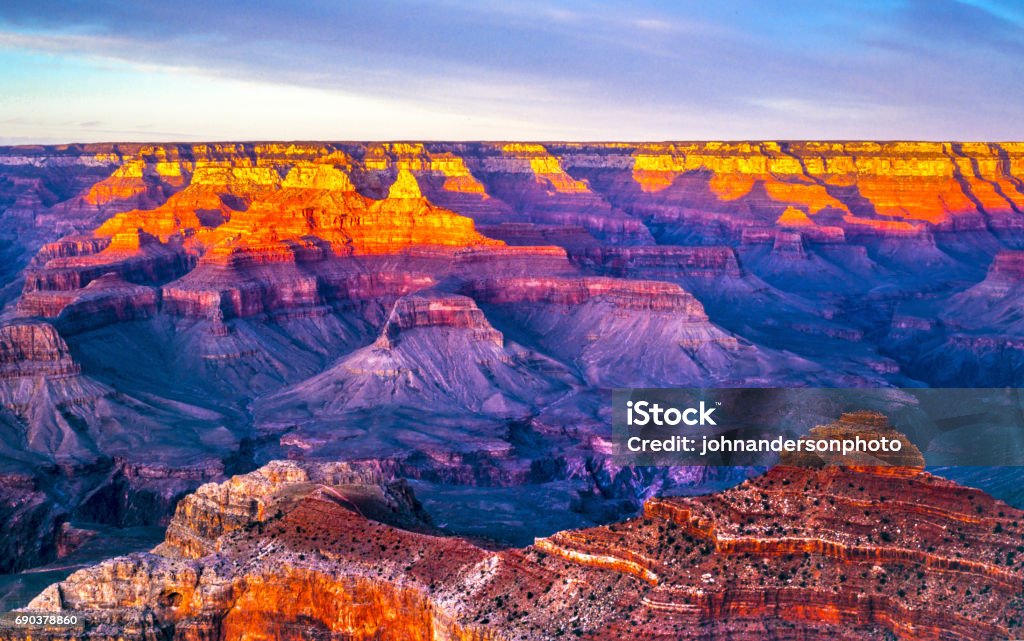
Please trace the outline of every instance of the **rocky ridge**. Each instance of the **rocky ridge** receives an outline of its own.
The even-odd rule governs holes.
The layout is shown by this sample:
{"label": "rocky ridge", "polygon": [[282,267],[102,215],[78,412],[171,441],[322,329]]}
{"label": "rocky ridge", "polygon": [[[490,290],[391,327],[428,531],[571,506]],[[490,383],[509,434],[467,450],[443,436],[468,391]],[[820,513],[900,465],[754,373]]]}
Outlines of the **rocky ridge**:
{"label": "rocky ridge", "polygon": [[[1000,639],[1024,625],[1023,574],[1018,557],[1023,512],[913,467],[780,467],[725,492],[707,497],[651,499],[640,517],[612,525],[559,533],[522,549],[489,551],[462,540],[387,526],[364,517],[343,488],[379,487],[375,470],[278,463],[220,486],[209,485],[180,505],[165,542],[156,552],[115,559],[75,574],[37,597],[31,607],[49,611],[74,608],[88,620],[81,639],[146,638],[150,635],[203,635],[215,629],[227,639],[270,630],[279,638],[380,638],[550,639],[569,634],[587,639],[760,638],[769,633],[781,639]],[[385,498],[384,514],[407,513],[409,500]],[[377,504],[388,492],[364,491]]]}

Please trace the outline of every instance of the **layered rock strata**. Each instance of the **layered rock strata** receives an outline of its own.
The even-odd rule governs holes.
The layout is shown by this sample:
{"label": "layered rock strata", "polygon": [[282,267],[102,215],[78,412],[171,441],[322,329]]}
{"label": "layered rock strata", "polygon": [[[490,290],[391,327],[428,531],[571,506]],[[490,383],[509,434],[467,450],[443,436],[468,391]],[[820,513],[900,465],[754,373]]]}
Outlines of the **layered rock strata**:
{"label": "layered rock strata", "polygon": [[39,595],[31,607],[51,611],[77,609],[86,620],[85,629],[71,638],[145,638],[155,634],[239,638],[272,630],[277,638],[376,638],[552,639],[569,634],[586,639],[704,639],[710,637],[804,639],[998,639],[1010,637],[1024,624],[1023,574],[1017,552],[1024,513],[915,468],[778,468],[721,494],[693,499],[667,498],[649,500],[641,517],[610,526],[558,533],[523,549],[488,551],[461,540],[396,529],[365,518],[337,486],[364,481],[350,469],[313,471],[290,464],[278,464],[219,487],[209,486],[183,503],[159,553],[119,558],[77,573]]}

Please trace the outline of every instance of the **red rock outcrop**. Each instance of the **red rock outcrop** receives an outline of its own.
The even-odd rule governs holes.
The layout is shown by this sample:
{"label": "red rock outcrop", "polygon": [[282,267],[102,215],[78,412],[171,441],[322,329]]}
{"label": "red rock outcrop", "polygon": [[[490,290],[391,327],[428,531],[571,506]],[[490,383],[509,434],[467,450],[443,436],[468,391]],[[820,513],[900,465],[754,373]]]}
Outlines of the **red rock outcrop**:
{"label": "red rock outcrop", "polygon": [[226,482],[205,484],[178,504],[161,548],[167,554],[196,559],[218,551],[222,537],[234,531],[278,518],[288,504],[315,490],[326,494],[357,512],[375,520],[414,529],[430,527],[428,519],[404,482],[395,480],[380,463],[372,461],[308,464],[286,461],[275,461],[251,473],[234,477]]}
{"label": "red rock outcrop", "polygon": [[97,237],[89,235],[79,235],[66,237],[44,245],[33,259],[33,264],[42,266],[52,259],[85,256],[98,253],[110,245],[111,238]]}
{"label": "red rock outcrop", "polygon": [[92,280],[82,289],[52,291],[36,290],[24,294],[18,302],[18,311],[23,314],[52,318],[60,330],[67,335],[119,322],[138,320],[149,318],[156,314],[160,300],[159,291],[154,288],[127,282],[115,273],[109,273]]}
{"label": "red rock outcrop", "polygon": [[[1024,514],[984,495],[911,468],[776,468],[731,490],[707,497],[650,499],[642,517],[613,525],[556,534],[522,550],[486,551],[460,540],[409,532],[364,519],[332,484],[291,463],[220,486],[207,486],[195,503],[184,502],[161,554],[120,558],[79,572],[41,594],[31,607],[49,611],[75,609],[86,619],[85,630],[70,638],[103,638],[104,630],[119,630],[124,638],[142,638],[159,630],[200,636],[216,629],[226,639],[274,629],[276,638],[399,638],[550,639],[569,634],[587,639],[705,639],[709,637],[756,640],[769,634],[780,639],[1004,639],[1024,625],[1024,572],[1017,557]],[[219,522],[220,514],[232,514],[229,528]]]}
{"label": "red rock outcrop", "polygon": [[101,251],[53,258],[26,274],[24,291],[28,293],[39,291],[69,291],[83,288],[93,280],[109,273],[117,274],[126,281],[147,284],[161,284],[185,273],[194,265],[194,260],[182,250],[180,244],[166,244],[141,231],[129,231],[115,234]]}
{"label": "red rock outcrop", "polygon": [[283,265],[274,266],[264,265],[202,263],[196,270],[162,288],[163,309],[171,315],[200,318],[231,318],[252,316],[263,313],[283,313],[301,314],[303,310],[314,311],[332,303],[367,301],[391,301],[400,296],[433,286],[437,281],[436,276],[412,266],[407,270],[378,270],[355,263],[323,263],[313,268],[301,269],[285,260]]}
{"label": "red rock outcrop", "polygon": [[215,247],[200,262],[196,269],[185,276],[163,287],[163,309],[171,314],[193,317],[245,317],[265,313],[288,313],[301,315],[306,310],[315,310],[327,305],[376,300],[388,307],[398,297],[434,286],[450,276],[461,278],[491,274],[570,273],[575,271],[563,249],[556,247],[527,247],[489,246],[462,248],[431,246],[410,247],[389,255],[360,256],[332,258],[329,250],[317,243],[303,242],[276,243],[257,260],[252,259],[254,254],[229,248],[222,253]]}
{"label": "red rock outcrop", "polygon": [[[813,427],[802,439],[816,441],[838,440],[859,437],[865,440],[888,439],[901,442],[899,452],[856,452],[847,454],[827,452],[783,452],[780,461],[780,465],[800,467],[822,467],[828,465],[843,465],[851,467],[889,467],[888,473],[897,474],[925,469],[925,459],[917,447],[904,435],[891,426],[887,416],[877,412],[859,411],[843,413],[835,423]],[[881,469],[876,473],[884,473]]]}

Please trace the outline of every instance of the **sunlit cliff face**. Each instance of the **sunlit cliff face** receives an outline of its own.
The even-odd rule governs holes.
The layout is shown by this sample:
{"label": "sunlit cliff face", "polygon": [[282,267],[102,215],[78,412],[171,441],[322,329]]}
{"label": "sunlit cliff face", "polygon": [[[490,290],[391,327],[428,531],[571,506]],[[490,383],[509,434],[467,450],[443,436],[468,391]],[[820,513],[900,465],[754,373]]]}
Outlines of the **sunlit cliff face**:
{"label": "sunlit cliff face", "polygon": [[589,191],[586,184],[573,178],[565,173],[558,159],[548,153],[542,145],[517,143],[511,143],[503,146],[502,151],[505,158],[509,159],[509,168],[515,166],[518,170],[534,174],[535,178],[539,183],[556,192],[563,193],[584,193]]}
{"label": "sunlit cliff face", "polygon": [[385,172],[397,170],[406,170],[418,179],[427,181],[445,191],[459,193],[486,195],[486,191],[482,183],[473,176],[462,158],[450,152],[429,152],[424,145],[419,143],[385,143],[370,146],[363,161],[363,165],[367,170]]}
{"label": "sunlit cliff face", "polygon": [[[734,200],[751,193],[756,185],[762,185],[769,199],[794,206],[811,215],[828,208],[849,213],[849,205],[842,196],[854,192],[871,203],[874,213],[882,217],[935,224],[949,223],[958,217],[975,214],[979,205],[994,212],[1020,208],[1019,180],[1013,176],[1021,170],[1018,150],[1011,145],[1003,147],[981,144],[921,143],[709,143],[640,146],[635,153],[634,178],[645,192],[665,191],[679,175],[689,172],[709,172],[711,190],[723,200]],[[847,219],[885,231],[894,227],[862,218]]]}
{"label": "sunlit cliff face", "polygon": [[[703,143],[596,144],[538,143],[208,144],[185,146],[137,146],[98,153],[90,162],[115,164],[108,177],[96,181],[75,201],[61,206],[74,211],[97,248],[85,250],[81,235],[49,267],[61,271],[62,282],[87,282],[91,275],[76,277],[70,272],[101,269],[105,264],[124,274],[126,261],[180,265],[185,272],[194,264],[248,265],[291,263],[355,255],[389,255],[420,247],[499,249],[509,234],[532,234],[532,244],[597,243],[633,246],[692,244],[671,234],[679,230],[701,237],[699,243],[775,242],[777,230],[796,233],[781,240],[796,249],[806,239],[839,244],[853,238],[909,238],[928,244],[933,233],[974,230],[1013,235],[1024,228],[1024,149],[1019,145],[932,143],[707,142]],[[53,300],[38,307],[60,309]],[[527,227],[493,227],[521,223]],[[560,238],[547,231],[560,228]]]}
{"label": "sunlit cliff face", "polygon": [[[399,174],[447,192],[488,196],[488,189],[477,174],[527,175],[544,191],[566,197],[593,193],[593,186],[565,171],[574,166],[628,169],[639,191],[685,207],[687,195],[671,193],[680,176],[704,176],[712,202],[702,202],[711,211],[742,213],[760,205],[778,204],[781,210],[792,207],[811,217],[825,213],[856,226],[883,230],[917,228],[917,224],[948,225],[977,216],[980,210],[996,216],[1018,210],[1024,205],[1019,175],[1024,169],[1020,150],[1011,145],[932,143],[706,143],[574,146],[555,154],[540,144],[509,143],[496,148],[472,148],[457,144],[445,149],[412,143],[366,145],[353,154],[320,146],[263,144],[246,149],[236,145],[196,145],[184,159],[178,149],[146,148],[135,158],[127,158],[108,179],[95,184],[84,200],[97,205],[130,200],[158,183],[166,191],[179,191],[156,210],[139,210],[125,223],[162,237],[185,229],[216,228],[209,220],[198,223],[188,214],[219,211],[224,216],[270,197],[279,189],[307,189],[306,199],[356,191],[357,181],[380,190],[376,198],[388,198],[387,187]],[[99,231],[103,234],[121,223],[112,221]],[[425,194],[418,184],[412,198]]]}
{"label": "sunlit cliff face", "polygon": [[472,220],[432,205],[424,198],[414,175],[407,169],[399,170],[383,199],[375,200],[359,194],[347,173],[334,164],[306,163],[293,166],[282,176],[276,168],[222,164],[197,166],[189,187],[173,195],[164,205],[152,210],[136,210],[117,215],[95,230],[98,236],[113,236],[136,228],[167,242],[175,235],[201,255],[208,249],[221,253],[310,237],[327,241],[336,253],[390,253],[415,245],[447,245],[452,246],[499,245],[475,232]]}

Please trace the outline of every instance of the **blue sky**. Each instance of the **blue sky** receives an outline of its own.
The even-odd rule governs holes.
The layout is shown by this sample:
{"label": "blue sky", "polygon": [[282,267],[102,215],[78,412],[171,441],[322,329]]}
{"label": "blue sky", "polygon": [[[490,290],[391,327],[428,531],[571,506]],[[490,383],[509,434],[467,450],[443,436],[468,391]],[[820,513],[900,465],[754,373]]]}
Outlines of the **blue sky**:
{"label": "blue sky", "polygon": [[663,140],[668,139],[827,138],[1024,140],[1024,5],[1011,0],[936,0],[813,2],[535,2],[449,0],[350,2],[136,2],[5,0],[0,5],[0,143],[136,140],[413,139]]}

